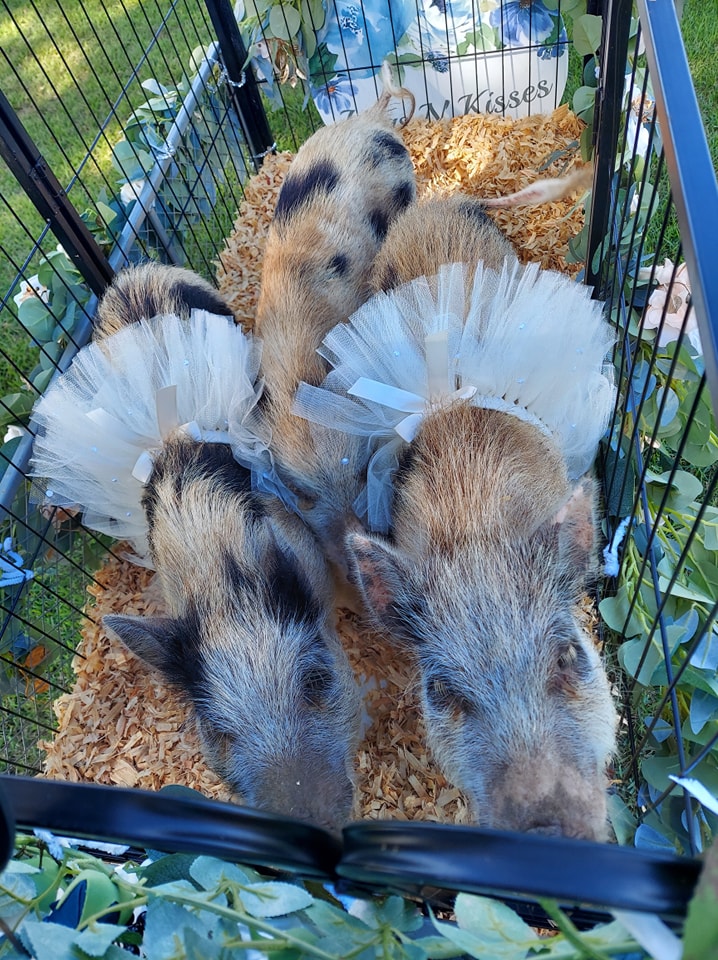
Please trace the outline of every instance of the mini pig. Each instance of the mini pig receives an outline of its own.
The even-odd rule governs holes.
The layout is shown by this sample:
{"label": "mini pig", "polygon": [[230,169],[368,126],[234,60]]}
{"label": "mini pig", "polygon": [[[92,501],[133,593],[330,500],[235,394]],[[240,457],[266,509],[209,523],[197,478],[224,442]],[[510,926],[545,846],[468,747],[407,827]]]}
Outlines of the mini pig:
{"label": "mini pig", "polygon": [[500,271],[504,263],[515,264],[517,259],[513,246],[485,211],[489,208],[510,208],[523,205],[539,205],[559,199],[590,186],[593,170],[590,164],[581,167],[560,178],[546,178],[536,181],[518,192],[502,197],[481,199],[461,193],[435,195],[419,204],[408,207],[391,225],[374,264],[371,280],[372,292],[387,291],[421,276],[432,278],[443,264],[458,262],[474,266],[480,261],[487,267]]}
{"label": "mini pig", "polygon": [[[510,244],[483,212],[481,203],[458,196],[434,199],[411,208],[395,221],[374,266],[373,285],[391,291],[377,294],[342,327],[328,334],[323,349],[335,364],[321,391],[302,385],[296,408],[326,424],[337,422],[375,445],[369,471],[368,500],[388,537],[350,531],[346,538],[352,574],[373,621],[415,655],[429,747],[447,777],[467,794],[476,822],[485,826],[601,840],[606,839],[606,767],[614,747],[616,716],[608,682],[595,649],[576,618],[576,606],[594,569],[594,487],[585,473],[612,408],[613,389],[601,366],[612,336],[589,292],[564,276],[519,265]],[[382,342],[383,354],[369,346]]]}
{"label": "mini pig", "polygon": [[317,349],[328,330],[347,317],[368,298],[370,267],[393,219],[416,199],[415,176],[408,152],[392,123],[387,107],[393,95],[412,97],[407,91],[393,89],[387,79],[387,88],[372,109],[318,131],[300,148],[281,189],[265,250],[255,331],[263,338],[262,370],[265,378],[264,412],[273,434],[272,448],[279,474],[288,486],[298,494],[302,515],[317,535],[331,560],[342,569],[346,566],[342,546],[345,529],[356,523],[353,508],[365,466],[360,445],[352,438],[309,425],[291,412],[295,393],[300,380],[319,385],[328,369]]}
{"label": "mini pig", "polygon": [[[187,271],[149,267],[120,276],[99,306],[98,330],[117,329],[117,333],[81,351],[70,370],[48,392],[35,413],[39,430],[33,471],[44,479],[54,503],[60,495],[84,506],[86,523],[118,537],[129,534],[140,553],[146,543],[169,613],[164,617],[105,616],[103,622],[135,653],[162,673],[191,702],[206,759],[247,805],[307,819],[337,831],[350,814],[353,797],[352,760],[359,736],[360,700],[350,666],[336,634],[326,561],[311,531],[273,496],[259,492],[252,473],[271,469],[257,416],[259,347],[228,318],[180,307],[178,315],[165,313],[187,287]],[[123,326],[136,307],[144,312],[147,290],[163,316]]]}
{"label": "mini pig", "polygon": [[411,650],[419,666],[421,702],[430,749],[446,776],[469,796],[475,821],[485,827],[606,840],[606,766],[614,747],[615,709],[598,655],[576,619],[575,605],[583,593],[594,561],[593,486],[587,478],[571,490],[560,450],[533,427],[503,412],[480,409],[458,402],[427,417],[407,452],[394,488],[392,540],[355,533],[348,536],[354,572],[374,621]]}
{"label": "mini pig", "polygon": [[408,208],[394,221],[376,258],[372,270],[371,283],[373,292],[388,291],[421,276],[430,278],[436,275],[443,264],[462,262],[472,266],[481,261],[487,266],[500,271],[504,263],[517,263],[517,258],[513,246],[487,214],[484,202],[459,193],[433,197]]}

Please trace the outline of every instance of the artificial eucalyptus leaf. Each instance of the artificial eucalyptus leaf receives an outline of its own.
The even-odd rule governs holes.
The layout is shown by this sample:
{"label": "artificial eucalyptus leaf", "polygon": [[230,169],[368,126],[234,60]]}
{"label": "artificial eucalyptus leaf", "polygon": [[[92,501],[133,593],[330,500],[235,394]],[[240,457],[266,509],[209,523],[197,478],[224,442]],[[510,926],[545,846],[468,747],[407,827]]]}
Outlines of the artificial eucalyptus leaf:
{"label": "artificial eucalyptus leaf", "polygon": [[643,823],[637,829],[634,838],[634,845],[640,849],[658,850],[674,852],[675,848],[673,841],[655,828],[647,824]]}
{"label": "artificial eucalyptus leaf", "polygon": [[242,901],[247,912],[253,916],[261,918],[282,916],[304,909],[313,903],[313,897],[302,887],[292,884],[281,882],[263,882],[249,885],[241,894]]}
{"label": "artificial eucalyptus leaf", "polygon": [[659,579],[659,589],[662,594],[693,601],[704,605],[710,608],[716,600],[713,598],[701,590],[689,584],[683,583],[678,580],[671,584],[668,578],[661,576]]}
{"label": "artificial eucalyptus leaf", "polygon": [[377,928],[387,925],[396,930],[406,932],[418,929],[423,925],[423,919],[416,906],[398,896],[390,896],[385,899],[363,900],[356,900],[351,909],[351,915],[357,917],[373,928]]}
{"label": "artificial eucalyptus leaf", "polygon": [[443,937],[435,936],[425,936],[412,941],[414,945],[422,949],[425,955],[433,960],[450,960],[450,958],[460,957],[463,952],[461,948],[449,941]]}
{"label": "artificial eucalyptus leaf", "polygon": [[36,398],[34,394],[28,390],[24,390],[19,392],[6,395],[0,398],[0,428],[5,428],[10,425],[16,423],[22,423],[26,422],[32,410]]}
{"label": "artificial eucalyptus leaf", "polygon": [[501,945],[505,942],[522,943],[533,940],[536,936],[533,930],[511,909],[500,901],[465,893],[458,893],[454,910],[458,926],[463,930],[468,931],[479,937],[487,939],[487,942],[496,941]]}
{"label": "artificial eucalyptus leaf", "polygon": [[199,884],[205,890],[215,890],[224,880],[234,884],[245,885],[254,883],[259,880],[259,875],[250,868],[242,867],[208,856],[199,856],[194,860],[189,869],[189,876]]}
{"label": "artificial eucalyptus leaf", "polygon": [[126,927],[102,922],[104,923],[94,923],[80,932],[75,941],[75,946],[90,957],[104,957],[111,944],[125,931]]}
{"label": "artificial eucalyptus leaf", "polygon": [[698,734],[703,728],[706,723],[718,717],[718,697],[700,690],[695,690],[691,696],[689,714],[689,720],[691,729],[694,734]]}
{"label": "artificial eucalyptus leaf", "polygon": [[146,916],[143,949],[145,955],[153,960],[176,960],[178,953],[178,945],[182,944],[184,931],[188,928],[193,930],[201,936],[206,938],[218,922],[219,918],[204,911],[200,913],[188,910],[182,906],[162,897],[153,895],[148,902]]}
{"label": "artificial eucalyptus leaf", "polygon": [[690,657],[690,664],[697,669],[704,670],[712,673],[718,670],[718,637],[715,626],[703,635]]}
{"label": "artificial eucalyptus leaf", "polygon": [[[680,402],[678,397],[674,390],[669,387],[660,387],[657,392],[657,402],[660,413],[660,426],[663,430],[672,423],[677,420],[677,416],[680,406]],[[680,430],[680,423],[675,424]]]}
{"label": "artificial eucalyptus leaf", "polygon": [[618,649],[619,662],[628,675],[634,678],[643,686],[659,685],[665,682],[666,678],[665,669],[661,669],[665,661],[659,640],[655,636],[647,647],[644,638],[637,638],[625,640]]}
{"label": "artificial eucalyptus leaf", "polygon": [[596,54],[600,46],[602,31],[602,17],[593,15],[585,14],[574,20],[573,33],[573,39],[574,47],[579,56],[591,56]]}
{"label": "artificial eucalyptus leaf", "polygon": [[308,59],[312,57],[316,51],[317,45],[316,36],[313,30],[309,27],[305,25],[302,30],[303,45],[305,54]]}
{"label": "artificial eucalyptus leaf", "polygon": [[279,3],[270,9],[269,18],[269,29],[272,35],[279,39],[290,42],[296,37],[299,32],[301,25],[301,17],[299,12],[292,6],[287,3]]}
{"label": "artificial eucalyptus leaf", "polygon": [[643,626],[633,612],[629,618],[630,602],[625,587],[621,586],[614,597],[605,597],[599,604],[599,612],[606,625],[617,634],[623,637],[634,637],[643,633]]}
{"label": "artificial eucalyptus leaf", "polygon": [[30,956],[37,960],[77,960],[78,955],[74,948],[80,935],[76,929],[61,924],[30,919],[26,919],[20,927],[20,937],[30,951]]}
{"label": "artificial eucalyptus leaf", "polygon": [[578,87],[574,93],[572,103],[574,112],[579,116],[588,111],[593,109],[595,101],[596,89],[593,87],[584,85]]}
{"label": "artificial eucalyptus leaf", "polygon": [[326,11],[325,0],[302,0],[302,8],[308,12],[309,16],[309,21],[312,25],[314,30],[317,31],[324,26],[326,15]]}
{"label": "artificial eucalyptus leaf", "polygon": [[183,879],[186,880],[190,878],[190,869],[196,858],[194,854],[177,853],[165,855],[139,868],[139,874],[146,884],[153,887]]}
{"label": "artificial eucalyptus leaf", "polygon": [[32,338],[39,342],[44,342],[50,339],[56,320],[46,304],[38,296],[31,296],[21,301],[18,311],[18,317],[19,321]]}
{"label": "artificial eucalyptus leaf", "polygon": [[32,378],[33,385],[40,394],[43,393],[50,381],[55,371],[52,367],[51,369],[42,370],[37,375]]}

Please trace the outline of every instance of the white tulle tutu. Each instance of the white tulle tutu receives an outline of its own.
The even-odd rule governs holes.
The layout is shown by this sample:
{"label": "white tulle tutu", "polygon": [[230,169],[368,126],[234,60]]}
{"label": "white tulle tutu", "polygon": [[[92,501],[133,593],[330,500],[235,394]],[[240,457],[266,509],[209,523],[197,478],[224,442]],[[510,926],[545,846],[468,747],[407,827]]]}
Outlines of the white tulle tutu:
{"label": "white tulle tutu", "polygon": [[152,459],[170,433],[179,428],[197,440],[229,443],[237,461],[252,471],[253,487],[289,496],[276,477],[269,452],[269,436],[256,410],[263,383],[257,379],[261,353],[261,343],[246,334],[229,319],[194,309],[188,322],[170,314],[139,322],[102,341],[102,347],[92,342],[78,353],[68,371],[55,381],[36,405],[33,416],[37,432],[33,453],[34,499],[62,507],[81,507],[86,527],[130,541],[141,559],[147,555],[147,524],[140,500],[152,467]]}
{"label": "white tulle tutu", "polygon": [[566,460],[569,477],[576,478],[589,469],[610,416],[615,396],[612,366],[605,360],[615,336],[603,317],[602,305],[591,299],[590,290],[559,273],[540,270],[538,266],[505,265],[500,274],[479,264],[473,277],[466,277],[464,264],[446,265],[435,279],[419,278],[387,294],[378,294],[327,335],[319,352],[334,366],[321,387],[299,386],[294,411],[312,422],[366,437],[370,455],[366,490],[354,505],[373,531],[389,530],[392,477],[402,449],[414,437],[424,415],[432,408],[462,397],[474,406],[501,410],[530,422],[557,442]]}

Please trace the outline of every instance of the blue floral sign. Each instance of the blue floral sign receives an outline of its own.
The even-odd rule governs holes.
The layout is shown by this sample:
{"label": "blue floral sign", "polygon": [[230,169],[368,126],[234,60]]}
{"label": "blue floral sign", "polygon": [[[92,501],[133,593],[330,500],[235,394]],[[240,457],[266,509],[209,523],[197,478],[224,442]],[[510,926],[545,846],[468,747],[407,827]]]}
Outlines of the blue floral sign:
{"label": "blue floral sign", "polygon": [[[475,112],[514,116],[551,111],[559,102],[565,86],[568,62],[568,37],[561,17],[539,0],[373,0],[315,0],[310,23],[296,13],[296,32],[290,36],[291,48],[305,66],[297,72],[308,77],[311,93],[326,123],[367,107],[376,100],[382,63],[388,59],[404,85],[415,94],[417,115],[432,118]],[[254,52],[266,55],[257,68],[263,77],[271,76],[270,5],[264,18],[246,19],[253,26]],[[275,0],[286,11],[291,0]],[[303,0],[301,11],[311,9]]]}

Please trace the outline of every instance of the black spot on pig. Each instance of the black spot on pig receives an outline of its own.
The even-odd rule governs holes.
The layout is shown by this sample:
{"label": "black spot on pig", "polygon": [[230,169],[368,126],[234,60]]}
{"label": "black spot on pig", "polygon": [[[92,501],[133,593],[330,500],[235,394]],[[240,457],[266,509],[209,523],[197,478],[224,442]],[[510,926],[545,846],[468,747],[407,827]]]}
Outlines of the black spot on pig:
{"label": "black spot on pig", "polygon": [[346,254],[338,253],[332,257],[329,263],[329,270],[340,278],[346,276],[349,270],[349,260]]}
{"label": "black spot on pig", "polygon": [[301,570],[296,557],[290,553],[284,553],[277,547],[270,572],[268,572],[268,590],[272,607],[281,618],[293,621],[314,622],[320,617],[320,606],[307,580]]}
{"label": "black spot on pig", "polygon": [[389,216],[386,210],[377,208],[369,212],[368,217],[371,228],[374,234],[379,241],[385,240],[389,225]]}
{"label": "black spot on pig", "polygon": [[394,161],[404,156],[409,164],[411,163],[407,149],[398,138],[387,131],[378,131],[372,138],[367,150],[367,161],[373,168],[377,168],[388,162]]}
{"label": "black spot on pig", "polygon": [[401,184],[395,189],[392,200],[393,210],[396,214],[402,211],[414,201],[416,194],[415,185],[413,181],[408,181]]}
{"label": "black spot on pig", "polygon": [[[218,292],[210,291],[203,287],[183,282],[178,283],[174,291],[188,310],[198,309],[222,316],[232,316],[232,310]],[[153,316],[163,311],[160,304],[148,311],[148,316]]]}
{"label": "black spot on pig", "polygon": [[305,205],[320,193],[329,194],[337,187],[340,179],[340,173],[336,166],[329,160],[322,160],[313,164],[305,171],[292,176],[291,171],[281,189],[275,210],[274,217],[275,221],[287,221],[296,211],[300,207]]}
{"label": "black spot on pig", "polygon": [[241,495],[245,501],[245,508],[254,518],[262,518],[265,514],[262,502],[252,490],[250,471],[235,461],[230,446],[220,443],[198,443],[181,440],[177,442],[167,443],[156,459],[142,499],[151,535],[159,502],[161,498],[160,488],[166,478],[170,478],[178,503],[182,498],[185,488],[198,481],[210,481],[217,497]]}
{"label": "black spot on pig", "polygon": [[459,205],[458,209],[458,213],[468,220],[477,224],[483,224],[492,223],[491,219],[487,214],[483,206],[478,202],[472,202],[468,201]]}

